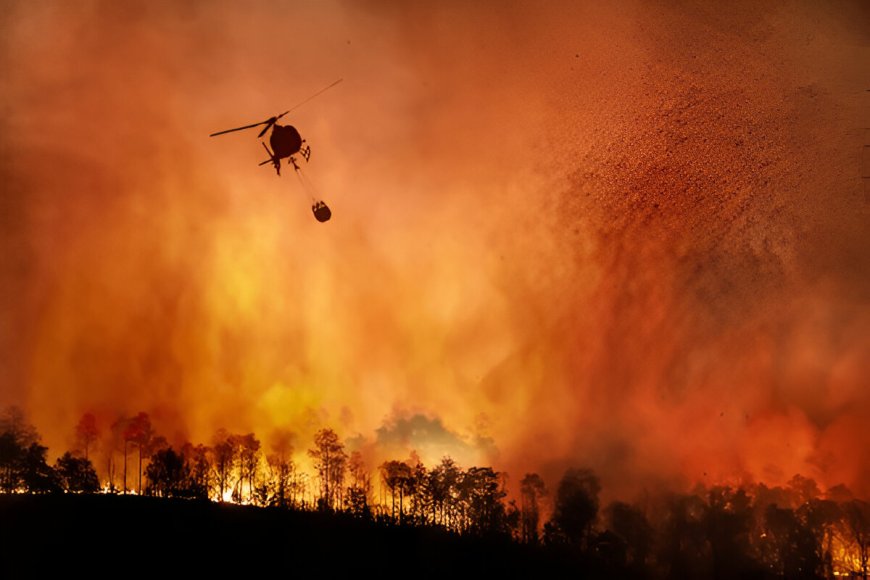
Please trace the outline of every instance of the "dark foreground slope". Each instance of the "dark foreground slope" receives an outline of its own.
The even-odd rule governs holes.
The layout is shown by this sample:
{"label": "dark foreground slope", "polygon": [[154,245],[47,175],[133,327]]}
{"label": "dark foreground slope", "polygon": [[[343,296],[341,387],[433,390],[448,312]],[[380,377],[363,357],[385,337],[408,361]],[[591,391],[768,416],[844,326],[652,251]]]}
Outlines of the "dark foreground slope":
{"label": "dark foreground slope", "polygon": [[128,496],[90,495],[56,495],[52,496],[0,495],[0,578],[41,577],[48,573],[92,573],[98,576],[125,572],[158,576],[215,574],[219,578],[234,573],[276,572],[282,576],[347,577],[364,572],[376,572],[379,577],[428,578],[459,574],[484,577],[555,576],[581,572],[584,577],[597,576],[588,564],[566,560],[541,551],[505,541],[458,537],[437,529],[400,527],[361,521],[343,515],[299,512],[192,501]]}

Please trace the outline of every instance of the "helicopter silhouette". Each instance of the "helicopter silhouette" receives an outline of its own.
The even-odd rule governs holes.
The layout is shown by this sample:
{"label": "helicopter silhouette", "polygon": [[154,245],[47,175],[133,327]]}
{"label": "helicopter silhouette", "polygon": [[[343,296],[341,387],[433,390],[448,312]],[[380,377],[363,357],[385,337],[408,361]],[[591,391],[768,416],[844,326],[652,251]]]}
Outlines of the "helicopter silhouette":
{"label": "helicopter silhouette", "polygon": [[[288,159],[288,164],[292,165],[300,179],[305,184],[302,176],[301,169],[295,157],[298,152],[307,162],[310,160],[311,150],[296,128],[291,125],[279,125],[278,121],[292,111],[300,107],[329,89],[340,83],[344,79],[339,79],[301,102],[280,114],[260,122],[212,133],[208,136],[213,137],[265,125],[256,137],[261,138],[271,129],[269,140],[271,151],[265,142],[261,142],[270,158],[258,164],[262,166],[271,163],[275,169],[278,176],[281,175],[281,160]],[[331,211],[322,200],[315,200],[312,210],[317,220],[323,222],[330,220]]]}
{"label": "helicopter silhouette", "polygon": [[310,157],[310,147],[307,146],[296,128],[290,125],[282,126],[276,122],[289,112],[289,110],[281,114],[270,118],[265,121],[210,134],[211,137],[265,125],[258,135],[261,139],[271,127],[272,131],[269,140],[272,150],[267,147],[265,143],[261,143],[269,155],[269,159],[260,163],[261,166],[271,162],[276,169],[276,173],[280,175],[281,159],[288,158],[290,163],[296,166],[294,154],[299,153],[308,161]]}

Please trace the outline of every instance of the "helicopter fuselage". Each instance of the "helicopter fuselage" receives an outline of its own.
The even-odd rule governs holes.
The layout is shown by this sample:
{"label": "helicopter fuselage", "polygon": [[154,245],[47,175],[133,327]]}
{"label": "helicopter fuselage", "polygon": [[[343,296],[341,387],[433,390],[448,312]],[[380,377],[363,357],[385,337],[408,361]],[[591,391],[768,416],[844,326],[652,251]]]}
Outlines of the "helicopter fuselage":
{"label": "helicopter fuselage", "polygon": [[298,131],[292,126],[282,126],[275,123],[270,136],[269,141],[275,158],[280,159],[289,157],[299,152],[302,146],[303,141]]}

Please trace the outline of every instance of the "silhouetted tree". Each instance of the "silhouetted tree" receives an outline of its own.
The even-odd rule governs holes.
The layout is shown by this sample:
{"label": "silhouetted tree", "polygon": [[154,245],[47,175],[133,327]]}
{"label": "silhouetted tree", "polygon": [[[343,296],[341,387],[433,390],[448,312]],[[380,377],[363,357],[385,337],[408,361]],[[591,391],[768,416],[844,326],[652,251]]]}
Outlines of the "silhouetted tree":
{"label": "silhouetted tree", "polygon": [[0,416],[0,433],[9,433],[19,445],[26,448],[39,441],[39,436],[35,427],[27,421],[25,416],[22,410],[14,405],[6,408]]}
{"label": "silhouetted tree", "polygon": [[769,505],[776,505],[780,507],[793,507],[793,498],[794,494],[783,488],[777,486],[770,488],[761,482],[750,489],[750,494],[754,499],[754,503],[757,513],[756,518],[763,521],[764,512]]}
{"label": "silhouetted tree", "polygon": [[844,536],[853,544],[857,557],[858,569],[853,570],[866,579],[870,570],[870,537],[870,504],[860,500],[852,500],[842,506]]}
{"label": "silhouetted tree", "polygon": [[659,546],[658,559],[666,576],[674,578],[712,578],[710,546],[707,540],[705,519],[707,506],[703,498],[693,494],[676,494],[669,497],[659,533]]}
{"label": "silhouetted tree", "polygon": [[92,463],[89,459],[82,457],[75,457],[70,452],[66,452],[63,456],[58,459],[55,466],[55,470],[64,489],[70,492],[79,492],[94,493],[98,491],[100,487],[98,477]]}
{"label": "silhouetted tree", "polygon": [[108,484],[108,492],[115,493],[118,489],[115,483],[117,468],[115,454],[125,450],[123,432],[125,428],[125,420],[121,417],[112,423],[108,432],[104,436],[101,442],[100,447],[105,455],[106,473]]}
{"label": "silhouetted tree", "polygon": [[540,501],[546,494],[546,489],[542,478],[536,473],[529,473],[524,476],[520,483],[521,505],[521,528],[520,538],[522,542],[528,543],[537,544],[539,540],[540,512]]}
{"label": "silhouetted tree", "polygon": [[816,558],[821,564],[820,575],[827,578],[834,576],[833,561],[833,543],[837,525],[842,518],[840,507],[833,501],[814,497],[805,502],[797,511],[798,517],[815,537],[815,544],[817,552]]}
{"label": "silhouetted tree", "polygon": [[444,457],[439,465],[432,469],[429,475],[429,491],[431,496],[433,520],[437,514],[437,523],[448,528],[453,528],[456,523],[456,500],[459,494],[458,488],[461,477],[461,471],[452,458]]}
{"label": "silhouetted tree", "polygon": [[17,489],[21,484],[20,466],[24,453],[24,449],[16,439],[13,433],[6,431],[0,432],[0,488],[3,492],[9,493]]}
{"label": "silhouetted tree", "polygon": [[83,450],[85,459],[89,459],[89,451],[91,447],[99,438],[100,433],[97,424],[95,416],[88,412],[81,417],[75,429],[75,434],[76,444],[78,448]]}
{"label": "silhouetted tree", "polygon": [[424,524],[429,521],[429,517],[431,501],[430,478],[427,469],[415,451],[411,456],[411,476],[412,480],[408,488],[412,494],[411,498],[412,502],[410,513],[412,520],[417,524]]}
{"label": "silhouetted tree", "polygon": [[288,431],[277,431],[273,434],[271,445],[272,452],[267,456],[266,461],[269,474],[270,486],[272,490],[272,496],[268,503],[286,508],[291,498],[292,477],[295,468],[292,458],[292,441],[293,435]]}
{"label": "silhouetted tree", "polygon": [[788,483],[787,490],[792,496],[791,506],[795,508],[800,507],[811,500],[819,497],[821,493],[816,482],[809,478],[796,474],[792,478]]}
{"label": "silhouetted tree", "polygon": [[244,501],[244,482],[248,483],[249,498],[253,496],[255,485],[254,479],[258,470],[260,455],[260,442],[252,432],[244,435],[234,436],[233,441],[237,449],[236,453],[238,464],[239,477],[237,501]]}
{"label": "silhouetted tree", "polygon": [[412,478],[412,470],[406,463],[396,460],[392,460],[383,463],[380,468],[381,480],[391,494],[392,518],[396,520],[396,498],[398,495],[399,501],[399,512],[398,519],[399,523],[403,523],[404,517],[404,496],[409,487],[409,483]]}
{"label": "silhouetted tree", "polygon": [[46,463],[47,447],[32,442],[26,449],[22,458],[21,467],[22,482],[26,490],[31,493],[49,493],[61,491],[61,485],[57,474],[53,468]]}
{"label": "silhouetted tree", "polygon": [[311,505],[313,501],[309,474],[298,470],[293,472],[291,480],[291,504],[295,506],[297,505],[304,509]]}
{"label": "silhouetted tree", "polygon": [[703,515],[706,536],[710,546],[713,573],[715,578],[729,578],[754,576],[761,574],[761,568],[752,556],[752,549],[749,535],[752,528],[752,501],[743,489],[734,490],[729,487],[713,487],[708,494],[708,506]]}
{"label": "silhouetted tree", "polygon": [[5,492],[11,492],[21,488],[28,488],[28,483],[25,479],[29,461],[33,461],[32,446],[37,445],[39,438],[35,428],[27,422],[22,411],[16,407],[8,407],[0,417],[0,489]]}
{"label": "silhouetted tree", "polygon": [[123,455],[123,460],[122,479],[123,477],[122,490],[123,495],[127,493],[127,468],[128,448],[130,440],[130,433],[129,429],[130,421],[127,417],[120,417],[111,425],[112,439],[119,442]]}
{"label": "silhouetted tree", "polygon": [[511,499],[508,503],[506,510],[506,524],[509,530],[512,539],[517,539],[519,533],[521,518],[522,516],[521,511],[516,502],[516,500]]}
{"label": "silhouetted tree", "polygon": [[839,504],[847,503],[855,497],[849,488],[843,484],[838,484],[828,489],[826,493],[827,498]]}
{"label": "silhouetted tree", "polygon": [[154,441],[156,435],[151,423],[149,415],[143,412],[140,412],[127,422],[124,433],[125,443],[125,490],[126,488],[126,443],[129,442],[135,445],[138,451],[137,488],[137,493],[141,493],[141,488],[142,468],[143,458],[147,458],[154,450]]}
{"label": "silhouetted tree", "polygon": [[637,507],[621,502],[612,502],[604,511],[606,528],[623,540],[626,549],[625,554],[626,564],[636,572],[640,572],[646,567],[647,559],[651,550],[653,539],[653,530],[643,512]]}
{"label": "silhouetted tree", "polygon": [[189,480],[187,487],[190,491],[190,497],[205,499],[209,498],[209,492],[212,483],[211,476],[211,465],[210,460],[211,450],[207,447],[201,444],[194,445],[190,443],[185,443],[181,451],[186,463],[186,470]]}
{"label": "silhouetted tree", "polygon": [[344,450],[344,446],[340,441],[337,435],[332,429],[324,428],[317,432],[314,439],[315,447],[308,451],[309,455],[313,460],[321,484],[320,504],[322,509],[331,510],[339,503],[346,467],[347,456]]}
{"label": "silhouetted tree", "polygon": [[182,497],[190,495],[187,485],[190,476],[184,457],[170,447],[157,451],[153,456],[146,469],[146,474],[148,485],[146,490],[149,495],[155,495],[163,497]]}
{"label": "silhouetted tree", "polygon": [[584,547],[589,536],[597,516],[599,504],[598,495],[600,491],[600,484],[598,479],[590,469],[569,469],[560,481],[556,494],[554,510],[548,530],[548,542],[557,543],[563,542]]}
{"label": "silhouetted tree", "polygon": [[347,490],[346,500],[347,510],[355,516],[367,519],[371,519],[371,513],[369,505],[369,496],[371,489],[371,483],[370,478],[361,454],[358,450],[351,453],[348,462],[348,471],[350,478],[350,484]]}
{"label": "silhouetted tree", "polygon": [[762,556],[766,565],[779,576],[787,578],[815,578],[820,574],[823,567],[820,559],[816,536],[800,519],[792,508],[781,508],[770,504],[764,512],[764,524],[765,532],[762,545]]}
{"label": "silhouetted tree", "polygon": [[215,473],[216,481],[218,489],[218,501],[225,501],[225,493],[229,488],[229,483],[233,467],[236,454],[236,449],[231,439],[231,437],[224,429],[220,429],[215,435],[212,450],[213,459],[212,463]]}
{"label": "silhouetted tree", "polygon": [[[600,532],[591,532],[587,541],[590,551],[599,565],[603,565],[606,570],[612,574],[621,576],[620,572],[627,570],[627,563],[628,559],[627,552],[628,547],[625,539],[608,528]],[[643,577],[642,569],[635,569],[634,571],[638,576]]]}
{"label": "silhouetted tree", "polygon": [[506,495],[501,482],[501,475],[489,467],[471,467],[463,474],[460,498],[465,509],[466,530],[473,534],[483,536],[509,536],[510,531],[507,521],[505,506],[502,500]]}

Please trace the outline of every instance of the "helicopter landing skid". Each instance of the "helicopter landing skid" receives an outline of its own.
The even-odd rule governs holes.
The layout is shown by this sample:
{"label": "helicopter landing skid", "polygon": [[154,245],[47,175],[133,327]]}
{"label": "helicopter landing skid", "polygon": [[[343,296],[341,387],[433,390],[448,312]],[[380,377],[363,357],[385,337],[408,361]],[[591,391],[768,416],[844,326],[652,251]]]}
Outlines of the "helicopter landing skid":
{"label": "helicopter landing skid", "polygon": [[261,166],[271,162],[276,171],[278,176],[280,176],[280,158],[274,155],[270,149],[264,143],[260,142],[263,146],[270,158],[258,164]]}

